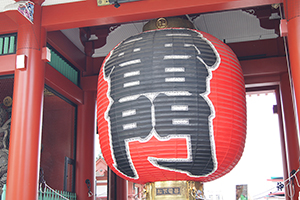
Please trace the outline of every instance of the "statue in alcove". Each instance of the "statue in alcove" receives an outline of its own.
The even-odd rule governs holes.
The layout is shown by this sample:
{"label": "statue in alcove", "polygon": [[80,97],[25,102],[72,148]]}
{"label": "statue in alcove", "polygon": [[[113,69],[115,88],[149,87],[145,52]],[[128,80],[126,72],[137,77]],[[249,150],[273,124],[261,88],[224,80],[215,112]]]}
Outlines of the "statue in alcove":
{"label": "statue in alcove", "polygon": [[4,98],[3,103],[0,104],[0,195],[1,195],[3,191],[2,190],[3,186],[6,184],[7,176],[8,157],[9,147],[10,123],[11,125],[11,110],[12,100],[10,96]]}

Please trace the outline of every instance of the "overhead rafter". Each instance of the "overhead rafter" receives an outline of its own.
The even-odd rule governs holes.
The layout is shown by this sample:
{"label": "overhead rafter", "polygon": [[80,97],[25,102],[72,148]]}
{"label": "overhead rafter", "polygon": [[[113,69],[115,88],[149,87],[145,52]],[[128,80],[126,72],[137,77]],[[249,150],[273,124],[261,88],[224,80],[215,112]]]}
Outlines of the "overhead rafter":
{"label": "overhead rafter", "polygon": [[113,5],[103,6],[97,6],[96,0],[87,0],[80,2],[47,6],[43,7],[42,25],[49,31],[59,30],[80,27],[84,27],[114,24],[151,19],[163,16],[165,17],[170,16],[175,16],[189,14],[201,13],[218,11],[251,7],[274,4],[277,3],[282,3],[282,0],[201,0],[203,1],[195,0],[184,1],[180,0],[174,0],[170,1],[164,0],[146,0],[127,3],[123,3],[119,8],[115,8]]}

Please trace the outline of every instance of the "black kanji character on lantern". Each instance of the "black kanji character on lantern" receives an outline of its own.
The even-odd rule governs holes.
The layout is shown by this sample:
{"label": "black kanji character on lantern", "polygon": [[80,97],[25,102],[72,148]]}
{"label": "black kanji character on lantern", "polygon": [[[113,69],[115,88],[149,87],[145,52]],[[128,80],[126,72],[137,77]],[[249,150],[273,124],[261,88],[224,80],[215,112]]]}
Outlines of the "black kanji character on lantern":
{"label": "black kanji character on lantern", "polygon": [[209,90],[210,70],[218,68],[219,56],[212,44],[195,31],[187,29],[165,29],[147,32],[131,37],[123,42],[112,51],[104,66],[105,79],[109,82],[109,94],[112,99],[107,118],[110,124],[110,131],[115,164],[116,168],[125,175],[135,179],[137,176],[126,145],[133,139],[143,140],[154,134],[162,138],[179,135],[184,135],[189,138],[189,158],[179,161],[158,159],[151,162],[161,168],[184,172],[192,176],[203,176],[212,173],[215,168],[215,163],[213,151],[211,124],[213,108],[206,94]]}

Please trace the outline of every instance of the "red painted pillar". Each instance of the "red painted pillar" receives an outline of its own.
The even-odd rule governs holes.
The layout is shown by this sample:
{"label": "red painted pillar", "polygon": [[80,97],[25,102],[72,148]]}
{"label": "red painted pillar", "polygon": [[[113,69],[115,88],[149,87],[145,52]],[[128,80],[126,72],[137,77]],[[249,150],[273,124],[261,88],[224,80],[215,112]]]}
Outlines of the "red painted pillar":
{"label": "red painted pillar", "polygon": [[18,14],[23,23],[19,23],[17,47],[17,55],[26,55],[26,61],[25,59],[26,69],[15,69],[13,99],[11,129],[8,166],[7,189],[6,200],[15,200],[19,199],[26,200],[33,200],[37,199],[39,173],[40,155],[41,132],[43,101],[44,79],[44,63],[41,59],[41,47],[45,45],[46,37],[45,30],[41,29],[41,6],[36,3],[34,10],[34,20],[33,24],[28,21],[16,11],[12,11],[10,12]]}
{"label": "red painted pillar", "polygon": [[117,175],[109,168],[108,169],[108,188],[107,192],[108,190],[107,199],[110,200],[116,200],[117,198],[117,192],[116,179]]}
{"label": "red painted pillar", "polygon": [[[286,145],[284,123],[282,105],[281,97],[280,92],[278,87],[275,92],[276,94],[277,107],[277,111],[279,123],[280,140],[281,146],[282,157],[283,167],[283,180],[286,180],[289,176],[288,164],[286,152]],[[289,188],[285,187],[284,190],[286,195],[289,191],[287,189]],[[290,200],[287,194],[286,196],[285,195],[285,200]]]}
{"label": "red painted pillar", "polygon": [[300,1],[298,0],[285,0],[284,4],[285,10],[285,14],[287,22],[287,27],[288,31],[287,36],[289,53],[290,63],[293,81],[296,99],[297,110],[298,114],[298,123],[299,125],[300,113],[300,36]]}
{"label": "red painted pillar", "polygon": [[117,200],[127,200],[128,198],[128,193],[127,180],[124,179],[118,176],[117,177],[116,181],[117,187]]}
{"label": "red painted pillar", "polygon": [[108,192],[107,197],[108,195],[108,200],[127,200],[128,198],[128,193],[127,180],[124,179],[118,176],[110,169],[108,171],[108,177],[109,175],[108,182]]}
{"label": "red painted pillar", "polygon": [[[76,186],[75,190],[77,195],[77,200],[94,200],[95,198],[95,155],[94,150],[95,146],[94,142],[95,126],[95,92],[90,91],[88,92],[84,92],[84,104],[79,106],[78,107],[78,116],[77,139],[77,143],[76,166]],[[94,194],[91,196],[89,196],[89,191],[86,182],[87,178],[90,182],[90,194]]]}
{"label": "red painted pillar", "polygon": [[[296,104],[297,115],[298,119],[296,119],[296,126],[300,127],[299,126],[300,114],[300,36],[300,0],[285,0],[284,2],[285,14],[287,22],[287,35],[289,54],[290,64],[291,70],[294,89]],[[286,139],[287,141],[287,149],[290,149],[290,152],[288,152],[288,165],[290,171],[292,169],[297,170],[299,167],[299,133],[295,136],[294,134],[290,134],[287,132],[288,134]],[[298,186],[296,186],[296,190],[295,195],[292,199],[298,200],[299,190]],[[286,120],[286,125],[287,127],[289,122]],[[297,174],[298,179],[299,181],[299,174]],[[289,141],[293,143],[289,145]]]}
{"label": "red painted pillar", "polygon": [[[297,171],[299,167],[299,155],[300,157],[299,148],[298,133],[297,131],[293,105],[290,85],[289,78],[287,74],[283,74],[281,77],[280,85],[281,99],[284,119],[285,129],[285,142],[287,162],[288,174],[290,177],[293,173],[293,171]],[[290,182],[286,182],[285,186],[288,193],[285,195],[292,200],[298,200],[299,193],[300,189],[295,179],[291,179],[291,184],[287,184]],[[297,173],[298,180],[300,179]]]}

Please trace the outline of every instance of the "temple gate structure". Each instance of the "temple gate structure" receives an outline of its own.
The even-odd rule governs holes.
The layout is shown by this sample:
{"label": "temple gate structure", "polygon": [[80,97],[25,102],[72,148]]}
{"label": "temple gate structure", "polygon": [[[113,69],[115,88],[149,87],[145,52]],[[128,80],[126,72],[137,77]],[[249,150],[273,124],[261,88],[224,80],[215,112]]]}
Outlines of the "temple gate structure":
{"label": "temple gate structure", "polygon": [[[1,170],[0,185],[6,183],[6,200],[37,200],[40,183],[55,189],[75,193],[78,200],[95,200],[95,163],[96,105],[96,96],[99,71],[106,55],[121,41],[131,36],[142,32],[142,25],[153,19],[175,17],[183,18],[192,22],[198,30],[206,32],[216,37],[229,46],[237,56],[243,71],[246,92],[254,92],[275,91],[277,99],[277,105],[275,110],[278,114],[283,163],[283,174],[285,180],[294,175],[298,177],[299,161],[300,63],[300,0],[193,0],[185,1],[175,0],[171,1],[163,0],[105,0],[34,0],[30,1],[0,0],[0,125],[1,149],[0,154]],[[127,181],[109,170],[108,195],[109,200],[128,200]],[[285,199],[298,200],[300,189],[298,185],[293,184],[294,195]]]}

